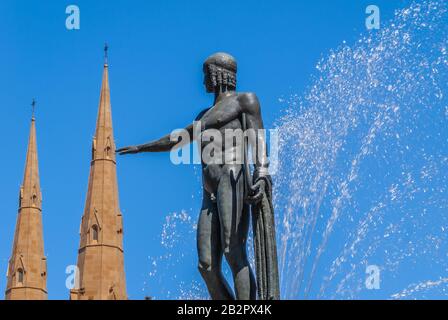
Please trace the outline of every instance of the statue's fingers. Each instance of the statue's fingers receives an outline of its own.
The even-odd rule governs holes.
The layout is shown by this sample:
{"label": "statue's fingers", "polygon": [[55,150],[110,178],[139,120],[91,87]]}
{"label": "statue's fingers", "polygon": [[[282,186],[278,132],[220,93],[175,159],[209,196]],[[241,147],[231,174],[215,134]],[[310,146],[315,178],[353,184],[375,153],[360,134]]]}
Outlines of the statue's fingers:
{"label": "statue's fingers", "polygon": [[258,202],[262,199],[263,195],[263,191],[261,189],[255,197],[254,195],[254,199],[257,203]]}
{"label": "statue's fingers", "polygon": [[116,151],[117,152],[121,155],[136,153],[135,149],[132,147],[124,147],[126,148],[121,148]]}
{"label": "statue's fingers", "polygon": [[248,201],[253,204],[256,203],[257,203],[261,200],[263,196],[263,192],[262,189],[258,189],[257,193],[253,195],[248,198]]}
{"label": "statue's fingers", "polygon": [[120,148],[116,150],[117,151],[115,152],[120,154],[126,150],[128,148]]}

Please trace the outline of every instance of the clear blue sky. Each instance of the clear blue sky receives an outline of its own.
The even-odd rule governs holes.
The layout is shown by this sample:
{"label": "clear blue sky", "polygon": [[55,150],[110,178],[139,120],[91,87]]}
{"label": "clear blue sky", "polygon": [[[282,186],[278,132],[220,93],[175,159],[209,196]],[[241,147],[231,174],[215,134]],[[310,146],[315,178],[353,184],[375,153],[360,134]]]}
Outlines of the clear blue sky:
{"label": "clear blue sky", "polygon": [[[302,94],[309,83],[318,59],[345,41],[354,41],[365,28],[365,7],[373,1],[358,0],[272,1],[81,1],[33,1],[1,0],[0,5],[0,137],[1,144],[0,174],[0,270],[6,271],[11,249],[17,213],[17,198],[23,172],[30,115],[30,102],[34,96],[37,100],[37,127],[43,203],[45,250],[48,257],[48,290],[50,299],[67,299],[68,291],[65,287],[65,267],[76,263],[79,240],[78,232],[86,194],[89,168],[90,148],[96,118],[102,70],[103,43],[107,41],[110,47],[110,83],[116,142],[118,146],[145,142],[188,124],[199,111],[210,105],[212,97],[203,91],[201,64],[208,55],[217,51],[227,51],[236,57],[239,63],[239,91],[255,91],[261,100],[266,127],[271,127],[281,111],[277,98],[293,93]],[[166,299],[168,290],[149,278],[150,258],[164,254],[160,236],[166,215],[186,209],[195,221],[200,204],[200,180],[193,166],[172,166],[168,153],[119,158],[118,167],[120,197],[125,226],[125,260],[129,298],[142,299],[146,294]],[[190,256],[186,263],[171,265],[172,269],[158,271],[178,276],[169,282],[175,292],[176,282],[196,280],[202,286],[196,267],[194,236],[189,235],[181,246]],[[81,30],[69,32],[65,27],[65,7],[76,3],[81,9]],[[408,1],[374,0],[382,11],[382,20],[390,19],[394,9],[403,7]],[[4,292],[6,277],[0,278],[0,292]]]}

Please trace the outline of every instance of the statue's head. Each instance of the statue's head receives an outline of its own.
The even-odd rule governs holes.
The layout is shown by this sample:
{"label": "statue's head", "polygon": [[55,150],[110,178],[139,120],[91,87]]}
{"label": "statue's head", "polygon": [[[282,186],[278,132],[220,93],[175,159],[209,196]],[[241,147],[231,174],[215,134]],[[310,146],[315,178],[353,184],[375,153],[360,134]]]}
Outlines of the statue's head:
{"label": "statue's head", "polygon": [[236,83],[237,63],[234,57],[226,53],[220,52],[214,54],[207,58],[203,65],[204,77],[204,84],[208,93],[217,92],[219,88],[224,88],[227,90],[236,90]]}

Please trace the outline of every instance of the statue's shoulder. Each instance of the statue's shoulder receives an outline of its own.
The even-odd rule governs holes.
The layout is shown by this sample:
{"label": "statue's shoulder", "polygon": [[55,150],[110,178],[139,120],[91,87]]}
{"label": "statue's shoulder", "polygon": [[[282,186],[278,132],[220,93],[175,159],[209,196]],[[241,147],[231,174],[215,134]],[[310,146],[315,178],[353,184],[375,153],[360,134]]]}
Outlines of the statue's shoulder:
{"label": "statue's shoulder", "polygon": [[238,100],[243,107],[245,109],[250,112],[258,112],[260,108],[260,104],[258,98],[256,94],[252,92],[241,92],[243,93],[238,93]]}
{"label": "statue's shoulder", "polygon": [[201,119],[205,114],[205,113],[211,109],[211,107],[207,108],[203,110],[196,116],[195,121],[197,121],[201,120]]}

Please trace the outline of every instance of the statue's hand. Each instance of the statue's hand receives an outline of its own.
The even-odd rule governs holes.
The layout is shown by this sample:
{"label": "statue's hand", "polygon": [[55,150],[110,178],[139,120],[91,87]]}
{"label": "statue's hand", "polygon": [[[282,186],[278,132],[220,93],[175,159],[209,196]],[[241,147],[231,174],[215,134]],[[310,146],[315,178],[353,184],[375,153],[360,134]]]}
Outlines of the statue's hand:
{"label": "statue's hand", "polygon": [[272,183],[270,175],[259,177],[255,180],[255,185],[254,183],[253,188],[256,192],[248,196],[247,201],[252,204],[255,204],[260,202],[265,194],[271,192],[270,188],[272,188]]}
{"label": "statue's hand", "polygon": [[251,204],[255,204],[261,201],[265,191],[264,192],[265,186],[266,184],[264,180],[258,180],[253,186],[254,191],[255,189],[255,193],[251,194],[247,197],[247,202]]}
{"label": "statue's hand", "polygon": [[116,149],[116,153],[121,154],[119,155],[131,154],[135,154],[139,152],[139,147],[135,146],[131,146],[127,147],[121,148],[117,150]]}

